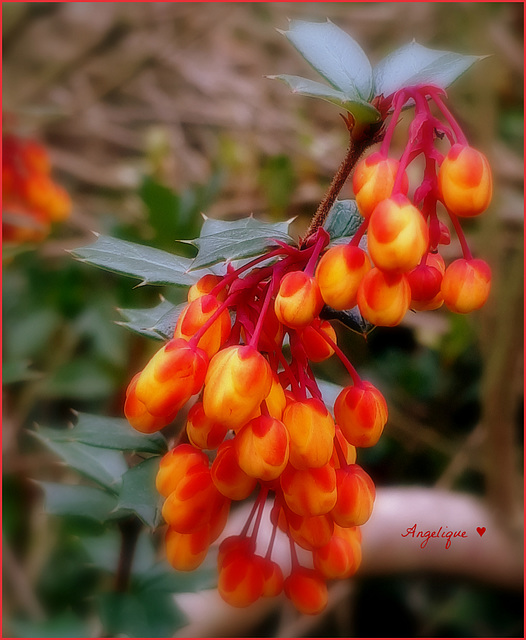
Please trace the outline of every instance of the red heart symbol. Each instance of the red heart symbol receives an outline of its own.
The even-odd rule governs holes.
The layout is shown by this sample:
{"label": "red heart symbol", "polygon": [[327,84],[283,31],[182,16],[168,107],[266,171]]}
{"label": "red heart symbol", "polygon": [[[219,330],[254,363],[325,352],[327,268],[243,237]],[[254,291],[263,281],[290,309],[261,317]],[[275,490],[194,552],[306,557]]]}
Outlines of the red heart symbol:
{"label": "red heart symbol", "polygon": [[484,527],[477,527],[476,530],[481,537],[482,537],[485,532],[486,532],[486,528]]}

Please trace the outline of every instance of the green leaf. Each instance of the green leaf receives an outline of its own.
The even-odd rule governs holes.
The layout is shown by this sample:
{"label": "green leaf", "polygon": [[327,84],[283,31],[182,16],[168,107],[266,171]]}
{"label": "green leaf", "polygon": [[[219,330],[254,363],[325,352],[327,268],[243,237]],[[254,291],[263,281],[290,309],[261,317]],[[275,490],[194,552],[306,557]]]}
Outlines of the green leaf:
{"label": "green leaf", "polygon": [[198,571],[186,572],[176,571],[166,562],[159,562],[151,567],[140,575],[137,582],[138,588],[145,591],[147,590],[164,592],[169,593],[181,593],[194,592],[202,590],[214,588],[217,583],[217,572],[215,567],[206,568],[200,567]]}
{"label": "green leaf", "polygon": [[19,359],[8,361],[4,360],[2,363],[2,384],[5,385],[33,380],[43,377],[43,373],[30,369],[31,364],[29,360],[20,360]]}
{"label": "green leaf", "polygon": [[330,236],[332,242],[339,240],[343,240],[348,241],[353,237],[364,219],[360,214],[355,200],[336,200],[331,208],[323,226]]}
{"label": "green leaf", "polygon": [[357,97],[350,97],[345,93],[324,84],[301,77],[292,75],[282,74],[266,77],[283,81],[289,87],[293,93],[325,100],[351,113],[358,121],[366,123],[378,121],[380,114],[378,110],[369,103]]}
{"label": "green leaf", "polygon": [[187,273],[192,259],[180,257],[158,249],[106,236],[99,235],[95,243],[70,251],[78,260],[120,274],[138,278],[142,280],[141,284],[189,286],[195,283],[199,276]]}
{"label": "green leaf", "polygon": [[103,487],[116,493],[121,485],[121,478],[128,468],[122,453],[88,445],[78,442],[56,442],[50,438],[48,429],[40,429],[42,430],[29,432],[44,444],[67,464],[81,474],[93,480]]}
{"label": "green leaf", "polygon": [[186,620],[170,594],[163,594],[155,592],[118,593],[103,593],[99,598],[101,619],[104,627],[104,637],[111,637],[154,638],[161,637],[173,637],[176,630],[185,624]]}
{"label": "green leaf", "polygon": [[227,223],[229,227],[225,228],[222,222],[219,226],[217,221],[206,220],[203,228],[206,234],[211,229],[223,228],[224,230],[207,235],[202,235],[190,242],[198,248],[198,253],[191,266],[192,271],[213,265],[226,260],[237,260],[257,256],[277,247],[276,239],[293,246],[296,242],[286,233],[282,229],[286,223],[270,224],[261,222],[251,217],[239,221]]}
{"label": "green leaf", "polygon": [[139,517],[147,526],[155,527],[159,524],[161,517],[161,512],[160,497],[156,489],[155,482],[156,475],[159,467],[159,457],[152,457],[129,469],[122,477],[122,486],[118,506],[119,510],[126,511],[131,511],[139,516]]}
{"label": "green leaf", "polygon": [[289,30],[283,33],[305,59],[312,66],[335,88],[343,92],[350,98],[360,98],[368,102],[372,97],[373,80],[371,65],[365,53],[355,40],[344,31],[328,20],[324,23],[317,23],[295,20],[290,22]]}
{"label": "green leaf", "polygon": [[432,84],[445,89],[477,61],[486,56],[464,55],[452,52],[429,49],[413,41],[391,53],[374,68],[374,91],[376,96],[382,94],[386,97],[398,90],[408,86]]}
{"label": "green leaf", "polygon": [[8,623],[13,630],[16,637],[23,638],[97,638],[99,635],[88,622],[81,619],[71,612],[67,611],[47,620],[37,622],[25,620],[13,620]]}
{"label": "green leaf", "polygon": [[79,413],[77,425],[69,429],[55,429],[40,427],[39,434],[51,441],[55,442],[70,443],[74,442],[107,449],[115,449],[119,451],[134,451],[162,455],[167,451],[167,444],[165,439],[160,433],[148,434],[143,434],[133,429],[125,419],[105,417],[84,413]]}
{"label": "green leaf", "polygon": [[146,309],[118,309],[126,321],[117,323],[138,334],[158,340],[168,340],[172,338],[179,315],[186,304],[174,305],[161,296],[161,301],[157,306]]}
{"label": "green leaf", "polygon": [[200,238],[234,230],[243,229],[265,229],[270,234],[274,233],[283,234],[287,234],[290,221],[272,223],[264,222],[255,218],[251,215],[234,221],[228,221],[210,218],[203,215],[204,221],[200,234]]}
{"label": "green leaf", "polygon": [[45,509],[47,513],[55,515],[80,517],[87,518],[103,523],[116,516],[115,510],[117,505],[117,498],[107,492],[97,488],[83,485],[70,485],[48,482],[37,483],[43,488],[45,496]]}

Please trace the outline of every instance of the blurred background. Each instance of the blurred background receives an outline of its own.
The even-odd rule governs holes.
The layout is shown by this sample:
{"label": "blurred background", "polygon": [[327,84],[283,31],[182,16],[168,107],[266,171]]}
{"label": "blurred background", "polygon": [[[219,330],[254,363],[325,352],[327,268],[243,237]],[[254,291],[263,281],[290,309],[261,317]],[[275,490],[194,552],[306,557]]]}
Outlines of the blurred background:
{"label": "blurred background", "polygon": [[[40,233],[3,237],[3,635],[22,637],[158,637],[174,635],[280,637],[522,637],[523,263],[523,3],[65,3],[3,3],[3,133],[37,141],[49,154],[52,180],[68,194],[59,214]],[[173,302],[183,301],[184,292],[163,287],[135,287],[135,281],[77,263],[67,251],[94,242],[93,231],[182,254],[176,240],[196,237],[204,214],[226,220],[253,214],[275,222],[295,217],[294,232],[304,231],[345,152],[348,134],[334,105],[294,95],[264,75],[284,73],[317,77],[276,28],[287,29],[287,18],[323,21],[328,17],[355,38],[374,62],[414,38],[426,47],[486,56],[449,89],[449,104],[472,144],[487,155],[494,170],[495,196],[487,214],[464,225],[474,255],[490,262],[495,283],[487,307],[467,317],[441,311],[412,314],[397,329],[376,329],[367,338],[339,329],[339,340],[364,378],[375,381],[388,398],[391,420],[379,444],[359,459],[378,486],[377,511],[364,530],[364,562],[359,576],[333,589],[327,613],[306,620],[280,601],[238,612],[193,591],[215,579],[206,567],[193,584],[177,578],[167,582],[168,598],[145,607],[140,619],[115,613],[111,598],[119,553],[116,523],[98,523],[87,515],[46,515],[39,482],[79,483],[79,475],[29,433],[36,425],[63,429],[77,411],[121,419],[124,391],[129,380],[159,346],[115,324],[123,319],[117,309],[153,307],[161,294]],[[456,526],[459,518],[473,528],[464,555],[450,555],[437,544],[422,550],[400,535],[409,527]],[[136,573],[144,556],[161,558],[158,535],[143,526],[134,566]],[[316,370],[327,381],[342,385],[342,370],[332,363]],[[457,258],[460,247],[453,241],[444,257]],[[394,144],[402,146],[405,117]],[[475,526],[488,528],[484,537],[476,535]],[[349,184],[340,197],[353,197]]]}

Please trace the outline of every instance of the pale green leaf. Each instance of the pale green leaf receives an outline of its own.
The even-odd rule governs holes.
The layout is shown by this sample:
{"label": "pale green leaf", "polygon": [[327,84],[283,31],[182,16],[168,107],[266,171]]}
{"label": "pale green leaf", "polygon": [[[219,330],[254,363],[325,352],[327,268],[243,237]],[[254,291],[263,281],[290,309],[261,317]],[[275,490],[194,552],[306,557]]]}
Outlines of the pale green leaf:
{"label": "pale green leaf", "polygon": [[366,55],[360,46],[352,37],[329,20],[321,23],[293,20],[289,26],[289,30],[283,33],[309,64],[315,68],[330,84],[350,97],[360,98],[367,101],[372,98],[373,79],[371,65]]}
{"label": "pale green leaf", "polygon": [[376,96],[382,94],[387,97],[398,90],[408,86],[423,85],[434,85],[445,89],[476,62],[486,56],[464,55],[452,52],[429,49],[413,41],[389,54],[374,69],[374,91]]}
{"label": "pale green leaf", "polygon": [[310,97],[322,99],[344,109],[353,115],[355,119],[363,123],[372,122],[376,122],[380,116],[378,110],[369,103],[357,97],[350,97],[346,94],[327,85],[298,76],[283,74],[278,75],[268,76],[271,79],[276,79],[282,81],[290,88],[293,93]]}
{"label": "pale green leaf", "polygon": [[126,320],[117,323],[138,334],[158,340],[167,340],[172,338],[178,318],[185,304],[174,305],[163,298],[161,302],[154,307],[146,309],[119,309],[119,311]]}
{"label": "pale green leaf", "polygon": [[103,523],[115,517],[115,511],[117,504],[117,497],[105,491],[94,487],[79,485],[70,485],[48,482],[38,482],[44,491],[45,499],[44,505],[46,512],[53,515],[79,517],[88,518]]}
{"label": "pale green leaf", "polygon": [[138,278],[142,281],[142,284],[163,285],[190,286],[196,282],[199,276],[187,272],[192,260],[154,248],[106,236],[99,235],[93,244],[70,251],[80,261],[120,274]]}
{"label": "pale green leaf", "polygon": [[159,465],[159,457],[152,457],[129,469],[122,477],[122,485],[118,505],[119,510],[126,511],[130,511],[136,514],[147,526],[154,527],[159,524],[161,517],[161,510],[160,497],[156,489],[155,480]]}
{"label": "pale green leaf", "polygon": [[167,449],[167,442],[161,433],[143,434],[133,429],[125,419],[100,416],[79,412],[77,426],[67,429],[55,429],[40,427],[39,432],[40,436],[54,442],[70,443],[75,442],[101,448],[114,449],[121,451],[133,451],[163,455]]}

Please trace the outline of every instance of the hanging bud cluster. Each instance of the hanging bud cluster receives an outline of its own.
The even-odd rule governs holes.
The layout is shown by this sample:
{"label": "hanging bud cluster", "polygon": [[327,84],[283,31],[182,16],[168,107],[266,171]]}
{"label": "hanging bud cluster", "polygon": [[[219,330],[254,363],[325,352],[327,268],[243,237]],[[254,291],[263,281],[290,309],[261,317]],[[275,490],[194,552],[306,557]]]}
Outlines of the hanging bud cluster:
{"label": "hanging bud cluster", "polygon": [[[373,267],[359,282],[356,299],[362,316],[375,325],[393,326],[398,324],[408,310],[433,310],[444,304],[456,313],[468,313],[481,307],[489,295],[491,275],[489,267],[483,260],[473,259],[458,219],[477,216],[488,207],[492,194],[492,179],[488,162],[482,153],[469,146],[462,131],[442,100],[444,91],[432,86],[405,88],[394,94],[392,102],[393,113],[380,149],[357,164],[353,179],[353,184],[357,205],[365,221],[350,245],[357,245],[362,234],[367,232],[368,251]],[[409,138],[400,159],[388,156],[392,135],[402,108],[410,98],[415,102],[415,114],[409,128]],[[461,244],[463,257],[446,266],[439,249],[450,242],[450,228],[438,218],[438,207],[445,210]],[[421,182],[413,187],[413,197],[408,198],[409,184],[406,169],[417,157],[423,157],[424,168]],[[437,147],[437,139],[444,139],[451,145],[445,157]],[[434,102],[443,116],[444,122],[431,114],[430,101]]]}
{"label": "hanging bud cluster", "polygon": [[17,243],[41,241],[48,235],[52,223],[61,222],[70,215],[71,203],[68,193],[52,180],[50,161],[46,149],[34,140],[20,138],[12,134],[4,134],[2,138],[2,177],[3,209],[2,226],[3,240]]}
{"label": "hanging bud cluster", "polygon": [[[254,497],[254,506],[240,534],[223,539],[218,553],[219,593],[228,603],[240,607],[283,592],[301,612],[314,614],[323,610],[327,601],[327,581],[353,576],[361,563],[361,526],[371,517],[375,495],[374,482],[357,461],[357,449],[376,445],[389,418],[385,399],[374,385],[362,379],[339,347],[333,326],[320,316],[325,305],[341,311],[358,305],[361,314],[373,324],[396,325],[409,308],[432,309],[442,304],[463,313],[479,307],[487,295],[490,271],[469,255],[445,269],[437,247],[449,241],[449,233],[437,217],[437,203],[443,203],[459,235],[457,216],[476,215],[489,203],[491,180],[484,157],[468,147],[434,87],[397,92],[393,100],[394,113],[381,150],[359,163],[353,185],[364,222],[350,244],[329,247],[329,234],[321,227],[299,249],[276,242],[277,248],[236,269],[230,264],[224,276],[206,275],[190,289],[187,304],[178,319],[173,337],[129,383],[124,413],[133,427],[148,434],[171,423],[180,409],[192,399],[185,428],[186,439],[162,458],[156,484],[164,499],[167,557],[175,569],[189,571],[199,566],[224,528],[232,503]],[[332,414],[326,406],[310,364],[336,355],[349,373],[348,383],[337,397]],[[410,140],[400,160],[388,158],[391,135],[401,109],[410,97],[416,102],[416,114],[410,130]],[[408,198],[407,164],[422,153],[425,158],[424,178],[412,199]],[[272,555],[278,529],[290,539],[290,570],[286,576]],[[261,521],[268,503],[273,534],[268,541],[258,540]],[[453,145],[445,159],[434,147],[435,138],[444,134]],[[446,125],[431,115],[426,97],[431,96],[446,116]],[[359,239],[368,231],[368,251],[359,246]]]}

